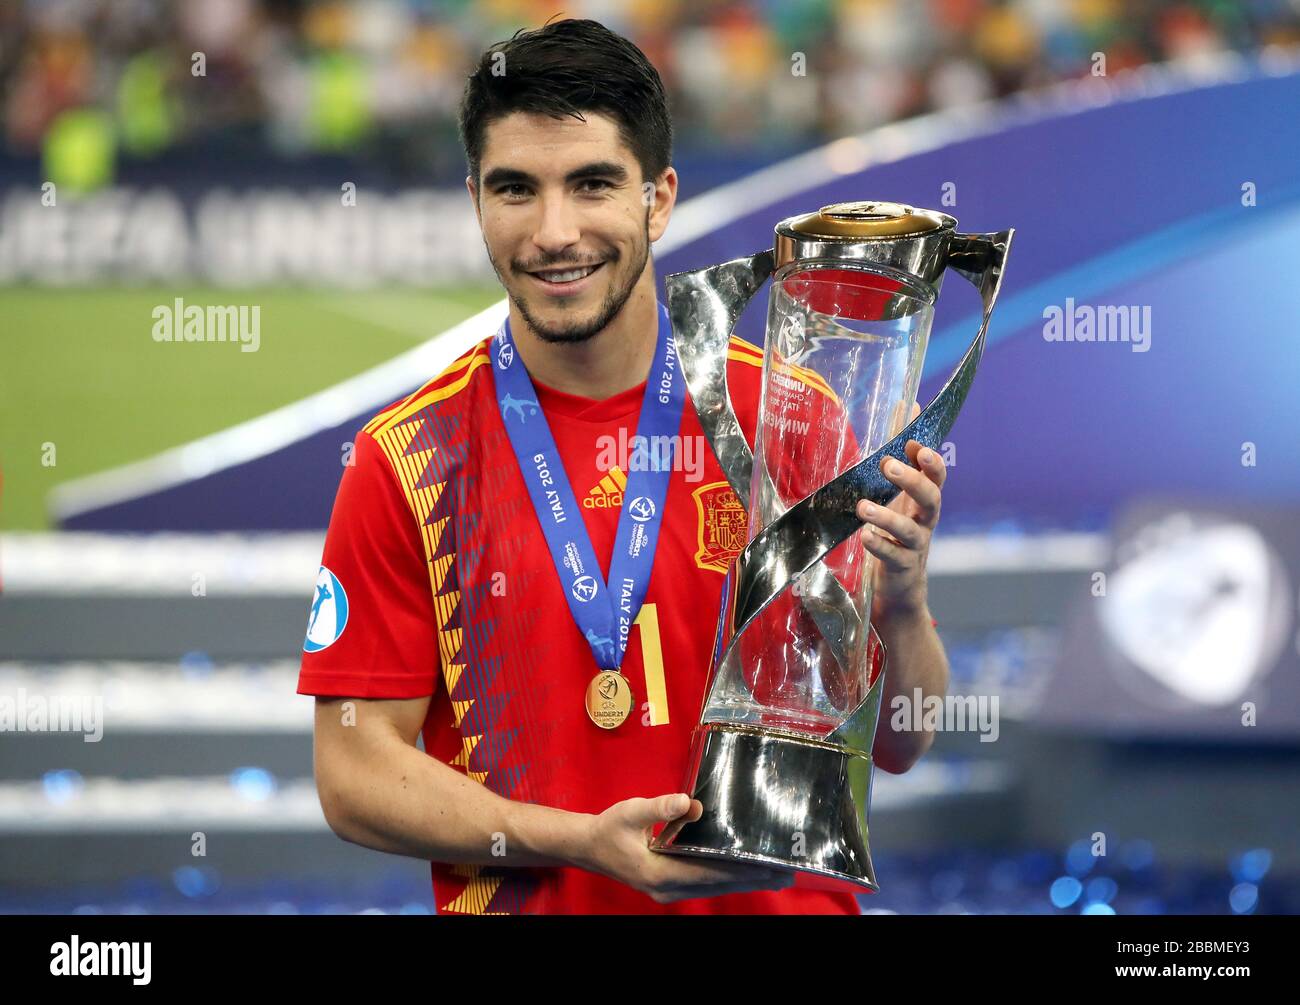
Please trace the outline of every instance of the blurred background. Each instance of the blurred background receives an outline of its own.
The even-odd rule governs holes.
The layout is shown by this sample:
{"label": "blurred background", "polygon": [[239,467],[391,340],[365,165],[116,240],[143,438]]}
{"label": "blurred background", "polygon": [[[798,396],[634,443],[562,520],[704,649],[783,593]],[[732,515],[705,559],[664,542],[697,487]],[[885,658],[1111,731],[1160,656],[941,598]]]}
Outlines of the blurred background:
{"label": "blurred background", "polygon": [[[951,472],[930,565],[931,605],[952,662],[953,692],[984,703],[986,726],[941,734],[931,755],[905,776],[878,775],[871,830],[883,892],[863,899],[865,910],[932,913],[1291,913],[1300,910],[1300,400],[1299,293],[1292,278],[1300,219],[1300,1],[1114,3],[1107,0],[676,2],[42,0],[0,8],[0,912],[432,912],[427,865],[346,846],[325,827],[311,777],[311,699],[295,695],[297,660],[329,511],[355,429],[495,328],[504,311],[465,193],[454,115],[465,75],[485,46],[556,15],[593,17],[636,41],[660,70],[672,98],[682,201],[656,253],[660,275],[741,256],[768,245],[777,219],[842,199],[889,199],[947,211],[968,231],[1018,230],[980,375],[944,452]],[[922,403],[932,398],[978,327],[978,297],[957,277],[946,282],[926,360]],[[258,329],[241,344],[157,342],[156,314],[192,304],[245,307]],[[742,318],[741,333],[761,343],[764,296]],[[1105,314],[1125,337],[1086,338]]]}

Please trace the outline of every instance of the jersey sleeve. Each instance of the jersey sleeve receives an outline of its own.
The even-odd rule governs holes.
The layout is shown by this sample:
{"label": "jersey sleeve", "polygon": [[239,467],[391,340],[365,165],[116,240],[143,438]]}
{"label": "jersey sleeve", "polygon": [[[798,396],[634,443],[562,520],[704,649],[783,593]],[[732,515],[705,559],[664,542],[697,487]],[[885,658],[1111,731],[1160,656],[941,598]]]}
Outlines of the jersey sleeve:
{"label": "jersey sleeve", "polygon": [[404,699],[435,694],[439,670],[435,613],[421,534],[390,465],[375,440],[363,431],[356,436],[353,465],[345,468],[332,513],[308,620],[299,679],[298,693],[346,697]]}

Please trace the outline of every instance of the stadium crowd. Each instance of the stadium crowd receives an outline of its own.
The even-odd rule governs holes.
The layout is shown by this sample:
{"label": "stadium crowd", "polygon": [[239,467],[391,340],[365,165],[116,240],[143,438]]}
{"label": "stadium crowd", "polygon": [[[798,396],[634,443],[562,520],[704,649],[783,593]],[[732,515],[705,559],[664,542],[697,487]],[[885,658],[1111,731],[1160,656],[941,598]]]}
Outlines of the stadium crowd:
{"label": "stadium crowd", "polygon": [[556,15],[595,18],[636,41],[662,71],[673,105],[680,149],[792,149],[930,110],[979,100],[1097,71],[1100,52],[1108,75],[1145,63],[1229,50],[1300,46],[1300,0],[1144,0],[1127,4],[1112,0],[648,0],[320,0],[27,0],[0,6],[0,92],[3,96],[3,143],[10,157],[36,157],[51,142],[111,151],[114,157],[146,159],[187,144],[224,144],[242,139],[291,155],[330,151],[380,160],[416,172],[460,170],[453,115],[469,65],[487,45]]}

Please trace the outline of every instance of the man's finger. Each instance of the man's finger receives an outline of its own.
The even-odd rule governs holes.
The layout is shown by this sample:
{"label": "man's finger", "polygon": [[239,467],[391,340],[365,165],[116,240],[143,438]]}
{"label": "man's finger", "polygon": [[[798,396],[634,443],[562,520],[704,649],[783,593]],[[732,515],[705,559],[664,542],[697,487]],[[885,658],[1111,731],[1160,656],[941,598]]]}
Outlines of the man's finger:
{"label": "man's finger", "polygon": [[925,546],[928,532],[913,519],[888,507],[880,507],[864,499],[859,502],[857,515],[878,530],[882,529],[890,534],[898,542],[909,549],[920,550]]}
{"label": "man's finger", "polygon": [[916,469],[893,458],[886,458],[882,465],[882,470],[886,477],[906,493],[919,506],[918,521],[928,527],[932,527],[937,520],[941,498],[940,488],[927,475]]}
{"label": "man's finger", "polygon": [[904,571],[912,566],[914,551],[886,538],[885,534],[874,532],[872,526],[866,525],[859,534],[864,548],[879,560],[891,571]]}
{"label": "man's finger", "polygon": [[904,449],[910,461],[938,486],[942,488],[947,476],[946,463],[938,452],[922,446],[918,441],[909,440]]}
{"label": "man's finger", "polygon": [[687,823],[698,821],[702,817],[703,805],[697,800],[691,800],[689,809],[685,814],[669,822],[659,836],[661,841],[666,842],[676,836]]}
{"label": "man's finger", "polygon": [[660,796],[654,799],[636,798],[627,800],[622,810],[630,822],[643,827],[650,827],[658,823],[673,820],[687,812],[690,806],[690,798],[685,792]]}

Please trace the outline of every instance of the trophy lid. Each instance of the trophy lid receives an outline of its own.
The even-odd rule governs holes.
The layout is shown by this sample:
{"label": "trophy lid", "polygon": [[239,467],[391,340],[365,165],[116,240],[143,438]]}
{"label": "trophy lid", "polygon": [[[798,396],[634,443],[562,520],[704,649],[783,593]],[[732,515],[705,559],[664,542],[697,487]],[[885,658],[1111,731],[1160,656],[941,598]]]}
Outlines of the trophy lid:
{"label": "trophy lid", "polygon": [[784,225],[797,234],[816,237],[861,239],[906,237],[934,231],[944,226],[945,220],[943,215],[897,203],[872,201],[855,201],[824,206],[818,211],[784,221]]}
{"label": "trophy lid", "polygon": [[940,212],[886,201],[851,201],[824,206],[818,211],[784,219],[775,228],[774,264],[778,271],[795,263],[813,260],[868,263],[895,268],[916,276],[928,283],[934,283],[942,271],[948,243],[958,223],[954,218]]}

